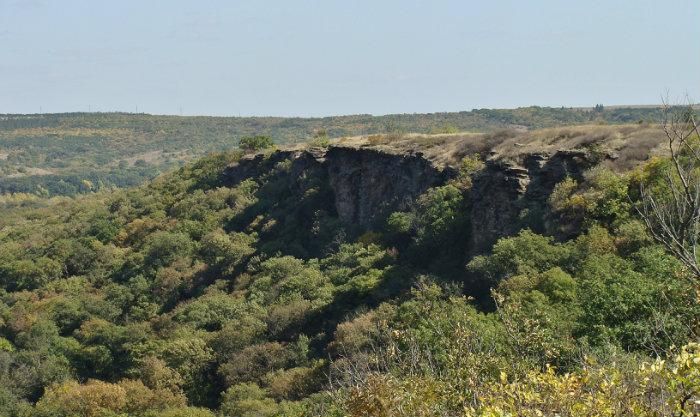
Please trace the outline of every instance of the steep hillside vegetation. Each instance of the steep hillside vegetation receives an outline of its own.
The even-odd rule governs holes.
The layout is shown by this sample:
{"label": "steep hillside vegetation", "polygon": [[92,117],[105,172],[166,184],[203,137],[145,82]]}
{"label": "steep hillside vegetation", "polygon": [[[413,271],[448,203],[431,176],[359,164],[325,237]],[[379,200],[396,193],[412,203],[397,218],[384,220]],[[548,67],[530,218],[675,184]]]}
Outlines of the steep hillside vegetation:
{"label": "steep hillside vegetation", "polygon": [[446,133],[462,131],[483,132],[504,128],[535,128],[583,123],[624,123],[659,120],[659,110],[654,108],[617,108],[608,110],[562,109],[532,107],[513,110],[476,110],[468,112],[378,116],[365,115],[319,118],[289,118],[261,117],[257,118],[152,116],[143,114],[88,113],[32,115],[0,115],[0,194],[25,193],[42,196],[73,195],[114,187],[133,186],[194,158],[233,147],[243,137],[261,134],[273,137],[279,143],[286,144],[304,142],[313,136],[347,137],[383,133],[398,135],[407,132],[430,133]]}
{"label": "steep hillside vegetation", "polygon": [[55,198],[40,208],[8,208],[0,223],[0,412],[9,416],[386,416],[691,415],[697,410],[700,376],[697,287],[687,269],[650,239],[634,209],[640,183],[663,178],[662,137],[657,129],[638,125],[613,127],[585,126],[527,132],[505,131],[485,135],[373,136],[347,139],[331,146],[302,146],[245,156],[236,151],[210,155],[139,187],[108,194],[98,193],[71,200]]}

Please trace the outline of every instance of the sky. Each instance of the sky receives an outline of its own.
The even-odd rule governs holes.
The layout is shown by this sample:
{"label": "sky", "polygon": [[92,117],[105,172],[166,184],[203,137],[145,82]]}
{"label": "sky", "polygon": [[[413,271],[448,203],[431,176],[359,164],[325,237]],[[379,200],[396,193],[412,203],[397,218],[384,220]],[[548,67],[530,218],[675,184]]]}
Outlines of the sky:
{"label": "sky", "polygon": [[25,113],[83,111],[119,111],[161,114],[248,116],[323,116],[347,114],[418,113],[529,106],[581,106],[659,103],[662,96],[680,97],[686,94],[700,102],[700,0],[428,0],[252,0],[248,1],[180,0],[0,0],[0,113]]}

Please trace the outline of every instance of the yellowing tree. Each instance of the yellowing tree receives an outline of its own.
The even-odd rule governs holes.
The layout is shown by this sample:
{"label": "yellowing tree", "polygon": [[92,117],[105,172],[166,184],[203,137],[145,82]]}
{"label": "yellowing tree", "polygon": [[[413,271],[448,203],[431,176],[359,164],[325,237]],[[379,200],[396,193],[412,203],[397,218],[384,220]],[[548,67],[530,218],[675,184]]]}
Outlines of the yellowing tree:
{"label": "yellowing tree", "polygon": [[109,383],[97,380],[90,380],[85,384],[80,384],[75,381],[68,381],[50,386],[36,405],[40,415],[93,417],[107,413],[126,413],[130,415],[139,414],[149,411],[159,411],[171,409],[180,409],[186,406],[186,400],[184,395],[179,395],[167,389],[159,389],[153,390],[147,387],[139,380],[127,380],[116,383]]}
{"label": "yellowing tree", "polygon": [[95,380],[91,380],[82,385],[75,381],[70,381],[50,386],[37,404],[37,409],[41,414],[50,415],[94,417],[105,411],[119,412],[123,410],[127,402],[127,393],[125,389],[118,385]]}

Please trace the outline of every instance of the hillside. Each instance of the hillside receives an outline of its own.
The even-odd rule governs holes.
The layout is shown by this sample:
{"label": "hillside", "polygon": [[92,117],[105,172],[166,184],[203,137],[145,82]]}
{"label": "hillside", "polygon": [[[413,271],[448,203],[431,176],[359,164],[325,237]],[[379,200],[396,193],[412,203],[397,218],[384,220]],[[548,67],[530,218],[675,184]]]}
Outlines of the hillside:
{"label": "hillside", "polygon": [[364,136],[381,133],[398,135],[410,132],[428,134],[460,132],[488,132],[506,128],[527,129],[589,123],[632,123],[640,121],[656,122],[659,118],[659,108],[616,108],[604,110],[529,107],[512,110],[474,110],[470,112],[373,116],[365,115],[316,118],[247,117],[186,117],[115,113],[86,113],[23,115],[0,115],[0,193],[28,193],[43,196],[72,195],[110,188],[134,186],[207,153],[221,151],[235,146],[242,137],[259,134],[269,135],[279,144],[301,143],[322,132],[333,138]]}
{"label": "hillside", "polygon": [[47,201],[42,208],[6,208],[0,225],[0,416],[269,416],[375,416],[626,415],[693,415],[700,390],[698,336],[700,308],[690,272],[650,238],[636,211],[639,183],[655,184],[664,174],[663,134],[657,127],[638,124],[615,126],[588,125],[475,134],[409,135],[358,135],[323,146],[296,145],[248,155],[233,150],[206,156],[136,188]]}

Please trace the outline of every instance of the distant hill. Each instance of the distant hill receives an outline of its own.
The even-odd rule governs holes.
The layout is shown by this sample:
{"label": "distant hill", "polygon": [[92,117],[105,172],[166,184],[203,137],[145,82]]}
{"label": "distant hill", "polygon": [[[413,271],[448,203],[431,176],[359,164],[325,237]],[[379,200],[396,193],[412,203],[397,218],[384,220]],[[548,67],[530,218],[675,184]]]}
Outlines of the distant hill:
{"label": "distant hill", "polygon": [[278,144],[305,142],[319,131],[336,138],[385,133],[432,133],[487,132],[508,128],[527,129],[591,123],[616,124],[659,120],[660,110],[656,107],[632,107],[603,109],[526,107],[517,109],[484,109],[451,113],[405,114],[379,116],[358,115],[317,118],[255,117],[190,117],[119,113],[80,113],[17,115],[0,115],[0,194],[15,193],[29,193],[48,196],[59,195],[73,195],[111,187],[133,186],[196,157],[236,147],[241,137],[258,134],[271,136]]}

